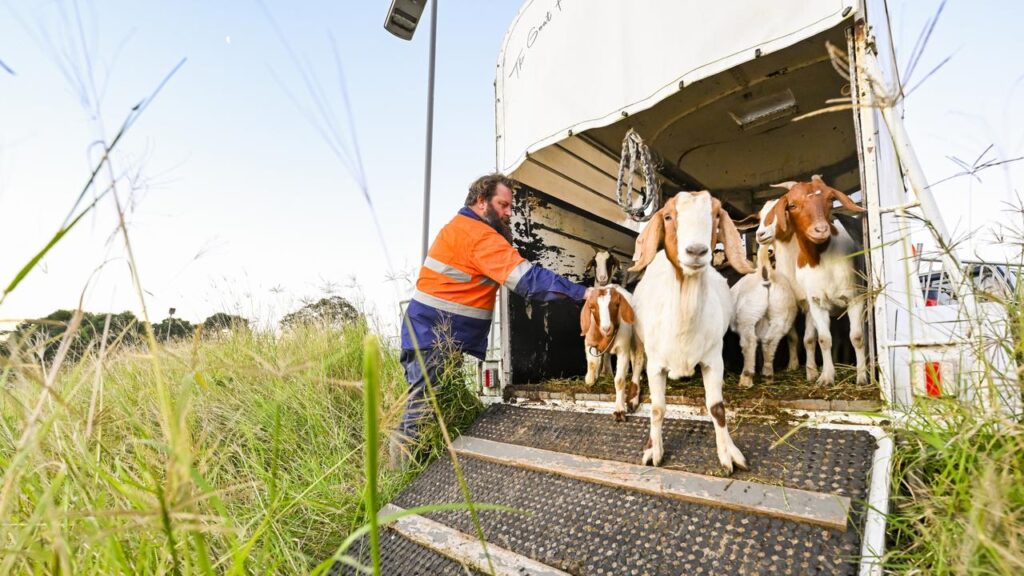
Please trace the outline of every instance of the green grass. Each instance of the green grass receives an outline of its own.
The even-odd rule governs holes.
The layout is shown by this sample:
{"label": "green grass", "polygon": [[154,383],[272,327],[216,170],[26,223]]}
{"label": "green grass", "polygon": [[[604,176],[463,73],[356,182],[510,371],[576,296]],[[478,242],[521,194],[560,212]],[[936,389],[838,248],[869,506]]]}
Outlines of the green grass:
{"label": "green grass", "polygon": [[[0,573],[83,574],[141,573],[216,574],[305,574],[334,554],[347,536],[368,521],[364,503],[364,416],[362,377],[365,328],[358,325],[338,332],[309,326],[279,338],[266,334],[244,332],[178,344],[159,351],[156,360],[142,350],[122,350],[63,366],[49,387],[42,370],[25,356],[6,364],[0,374],[0,467],[4,479],[0,494]],[[393,428],[403,405],[406,386],[395,351],[384,348],[379,363],[380,462],[387,461],[386,431]],[[438,398],[453,430],[471,421],[480,407],[459,377],[447,377],[437,384]],[[416,469],[404,474],[382,471],[379,480],[379,501],[389,501]],[[435,430],[428,430],[428,454],[442,444]],[[155,389],[158,379],[168,390],[164,401]]]}
{"label": "green grass", "polygon": [[889,551],[884,563],[889,573],[941,575],[948,574],[1015,575],[1024,573],[1024,423],[992,415],[979,414],[952,401],[930,401],[916,412],[905,429],[898,432],[895,455],[892,510],[888,520]]}

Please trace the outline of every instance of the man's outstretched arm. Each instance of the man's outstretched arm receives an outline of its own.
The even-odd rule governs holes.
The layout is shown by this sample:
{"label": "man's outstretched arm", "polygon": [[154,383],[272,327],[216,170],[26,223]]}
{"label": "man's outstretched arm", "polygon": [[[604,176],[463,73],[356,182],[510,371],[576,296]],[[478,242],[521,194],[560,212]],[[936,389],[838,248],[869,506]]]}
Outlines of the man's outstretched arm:
{"label": "man's outstretched arm", "polygon": [[550,301],[565,298],[581,301],[585,299],[587,288],[542,267],[531,263],[523,258],[514,247],[498,234],[484,238],[474,249],[473,259],[479,270],[488,277],[525,298],[542,301]]}

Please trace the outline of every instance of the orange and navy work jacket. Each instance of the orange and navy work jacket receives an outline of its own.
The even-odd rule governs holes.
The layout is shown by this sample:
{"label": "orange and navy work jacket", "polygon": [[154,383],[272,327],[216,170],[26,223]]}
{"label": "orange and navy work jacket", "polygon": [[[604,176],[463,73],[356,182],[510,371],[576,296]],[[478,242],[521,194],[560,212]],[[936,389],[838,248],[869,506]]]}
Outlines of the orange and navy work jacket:
{"label": "orange and navy work jacket", "polygon": [[530,263],[499,233],[470,209],[464,207],[438,234],[420,271],[415,290],[402,325],[402,350],[426,349],[443,339],[448,339],[461,350],[481,359],[485,357],[487,340],[498,288],[503,286],[530,300],[549,301],[567,297],[579,301],[583,300],[585,287],[574,283],[555,273]]}

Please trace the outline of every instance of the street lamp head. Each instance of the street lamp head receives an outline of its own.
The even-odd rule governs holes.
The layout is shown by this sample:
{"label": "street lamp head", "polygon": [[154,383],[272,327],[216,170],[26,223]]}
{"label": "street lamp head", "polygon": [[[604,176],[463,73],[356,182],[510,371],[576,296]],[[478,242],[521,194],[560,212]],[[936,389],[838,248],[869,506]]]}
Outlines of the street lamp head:
{"label": "street lamp head", "polygon": [[391,4],[384,27],[392,34],[404,40],[411,40],[424,9],[427,0],[393,0]]}

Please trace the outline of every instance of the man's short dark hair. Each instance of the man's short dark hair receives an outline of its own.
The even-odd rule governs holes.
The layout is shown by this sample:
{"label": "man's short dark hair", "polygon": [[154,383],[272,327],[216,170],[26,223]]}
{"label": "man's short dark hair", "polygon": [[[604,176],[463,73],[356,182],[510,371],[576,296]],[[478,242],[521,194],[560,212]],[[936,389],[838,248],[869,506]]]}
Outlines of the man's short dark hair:
{"label": "man's short dark hair", "polygon": [[465,207],[470,207],[477,203],[482,195],[486,202],[490,202],[495,194],[499,184],[503,185],[514,191],[515,189],[515,184],[513,180],[500,173],[492,173],[479,178],[470,185],[468,194],[465,203]]}

